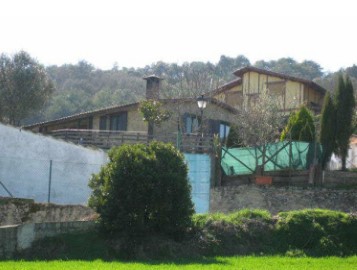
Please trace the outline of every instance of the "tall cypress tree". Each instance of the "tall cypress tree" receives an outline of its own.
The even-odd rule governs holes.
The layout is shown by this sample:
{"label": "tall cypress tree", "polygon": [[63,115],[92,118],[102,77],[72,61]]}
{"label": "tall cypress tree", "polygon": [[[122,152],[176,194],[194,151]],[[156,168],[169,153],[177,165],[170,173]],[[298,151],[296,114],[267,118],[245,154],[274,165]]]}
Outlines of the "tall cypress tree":
{"label": "tall cypress tree", "polygon": [[338,82],[337,89],[335,97],[336,117],[336,134],[337,154],[341,157],[342,163],[342,170],[346,170],[346,159],[348,154],[349,144],[349,139],[353,132],[352,127],[353,114],[355,105],[354,95],[353,92],[353,87],[350,79],[347,75],[345,82],[341,73],[338,78]]}
{"label": "tall cypress tree", "polygon": [[335,128],[336,122],[336,113],[335,108],[332,97],[328,91],[325,96],[322,111],[320,131],[320,142],[323,146],[322,165],[324,169],[331,156],[333,152],[336,152],[336,138],[335,140],[336,134],[335,135],[336,126]]}

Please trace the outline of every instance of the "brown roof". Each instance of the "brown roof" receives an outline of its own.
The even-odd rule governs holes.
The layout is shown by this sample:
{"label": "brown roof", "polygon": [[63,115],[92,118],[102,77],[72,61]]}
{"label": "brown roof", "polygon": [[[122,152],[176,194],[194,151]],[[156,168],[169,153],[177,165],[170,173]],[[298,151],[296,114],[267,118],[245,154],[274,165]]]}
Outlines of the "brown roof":
{"label": "brown roof", "polygon": [[255,72],[281,78],[284,79],[303,83],[320,92],[324,94],[327,91],[324,88],[312,81],[301,78],[296,77],[275,72],[264,69],[257,68],[252,66],[248,66],[237,70],[232,73],[238,77],[242,77],[242,75],[248,72]]}
{"label": "brown roof", "polygon": [[135,102],[137,103],[133,103],[122,105],[117,105],[101,109],[90,111],[80,113],[63,117],[56,119],[48,121],[37,123],[30,125],[24,126],[25,129],[32,128],[39,126],[43,126],[47,125],[60,123],[68,121],[80,119],[85,117],[89,117],[98,114],[106,114],[115,112],[120,111],[124,111],[127,109],[132,108],[139,105],[139,102]]}
{"label": "brown roof", "polygon": [[[128,109],[138,107],[140,103],[136,102],[137,103],[132,103],[124,105],[118,105],[105,108],[86,112],[76,114],[56,119],[25,126],[22,128],[29,129],[40,126],[44,126],[61,123],[73,120],[76,120],[100,114],[106,114],[124,111]],[[208,98],[207,100],[212,103],[230,112],[235,113],[238,111],[231,106],[225,103],[219,101],[213,98]],[[172,102],[172,103],[179,102],[191,102],[195,99],[189,98],[178,98],[176,99],[160,99],[159,101],[163,103],[167,103]]]}
{"label": "brown roof", "polygon": [[224,84],[225,85],[219,87],[214,90],[207,93],[204,95],[215,95],[223,92],[229,89],[230,89],[235,86],[240,85],[242,81],[241,78],[239,78]]}

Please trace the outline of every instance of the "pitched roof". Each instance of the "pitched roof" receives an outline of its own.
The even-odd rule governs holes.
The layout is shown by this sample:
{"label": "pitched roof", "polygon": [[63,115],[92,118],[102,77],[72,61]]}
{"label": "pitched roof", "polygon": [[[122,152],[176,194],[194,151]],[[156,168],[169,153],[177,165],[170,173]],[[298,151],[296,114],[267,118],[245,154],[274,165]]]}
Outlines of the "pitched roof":
{"label": "pitched roof", "polygon": [[133,103],[122,105],[117,105],[100,109],[96,110],[79,113],[67,116],[52,120],[33,124],[25,126],[24,125],[25,130],[27,128],[34,128],[34,127],[46,125],[59,123],[73,120],[77,120],[85,117],[89,117],[98,114],[106,114],[120,111],[124,111],[127,109],[132,108],[139,105],[139,102],[135,102],[137,103]]}
{"label": "pitched roof", "polygon": [[314,82],[310,80],[305,79],[276,72],[271,71],[251,66],[248,66],[237,70],[232,73],[238,77],[242,77],[242,75],[248,72],[255,72],[281,78],[282,79],[284,79],[303,83],[303,84],[307,85],[316,90],[324,94],[327,90]]}
{"label": "pitched roof", "polygon": [[[33,124],[25,126],[22,128],[29,129],[40,126],[44,126],[54,124],[66,122],[68,121],[81,119],[87,117],[93,116],[99,114],[107,114],[124,111],[131,108],[139,107],[140,102],[135,102],[137,103],[133,103],[122,105],[118,105],[105,108],[91,111],[84,112],[52,120]],[[237,110],[233,107],[225,103],[219,101],[213,98],[209,98],[208,101],[232,113],[237,113]],[[174,99],[160,99],[159,101],[162,103],[191,102],[196,100],[190,98],[178,98]]]}
{"label": "pitched roof", "polygon": [[242,80],[241,78],[237,78],[237,79],[231,81],[215,89],[214,90],[207,93],[205,95],[209,94],[211,95],[215,95],[225,91],[232,88],[233,87],[241,84]]}

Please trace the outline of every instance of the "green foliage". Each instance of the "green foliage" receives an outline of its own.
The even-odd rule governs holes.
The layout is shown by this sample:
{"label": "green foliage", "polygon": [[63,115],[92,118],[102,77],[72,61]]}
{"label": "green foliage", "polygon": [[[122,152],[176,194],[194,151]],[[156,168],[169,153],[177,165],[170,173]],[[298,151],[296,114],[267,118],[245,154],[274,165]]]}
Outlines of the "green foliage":
{"label": "green foliage", "polygon": [[187,175],[188,171],[182,154],[171,145],[157,142],[153,142],[149,145],[140,144],[132,145],[125,145],[109,150],[110,162],[102,168],[99,174],[93,176],[88,185],[94,190],[89,200],[89,205],[94,208],[100,215],[101,224],[108,233],[121,233],[132,236],[140,236],[152,233],[160,233],[179,238],[191,224],[191,216],[194,210],[190,195],[190,188]]}
{"label": "green foliage", "polygon": [[344,81],[343,74],[339,74],[338,81],[337,89],[335,91],[336,122],[335,131],[336,137],[335,137],[337,149],[337,154],[341,157],[342,163],[342,169],[345,170],[346,168],[346,160],[348,153],[350,136],[351,136],[353,131],[352,126],[353,118],[354,114],[355,102],[352,83],[348,75]]}
{"label": "green foliage", "polygon": [[315,209],[307,209],[307,210],[283,212],[279,214],[279,218],[276,227],[276,238],[280,250],[293,249],[303,250],[311,255],[335,255],[354,254],[357,250],[354,242],[357,240],[356,225],[357,225],[356,218],[341,212],[329,210]]}
{"label": "green foliage", "polygon": [[273,218],[267,211],[261,210],[244,210],[228,214],[217,213],[200,215],[195,215],[193,219],[194,225],[204,235],[202,236],[207,242],[207,248],[208,254],[223,254],[227,255],[234,250],[233,254],[245,252],[263,253],[268,254],[284,254],[288,256],[302,256],[351,255],[357,253],[357,248],[355,244],[357,240],[357,220],[356,216],[337,211],[317,209],[302,210],[283,212],[279,213],[277,217]]}
{"label": "green foliage", "polygon": [[251,256],[239,256],[213,257],[187,258],[187,257],[171,260],[164,259],[158,260],[143,259],[136,261],[121,261],[113,259],[112,261],[94,260],[81,261],[77,260],[70,260],[66,259],[53,261],[0,261],[0,269],[10,269],[14,270],[35,269],[58,270],[68,269],[85,270],[89,269],[104,270],[122,269],[129,270],[191,270],[198,269],[221,270],[263,270],[275,270],[279,269],[292,270],[305,270],[309,269],[316,270],[329,270],[333,269],[344,270],[354,270],[357,263],[357,256],[345,257],[341,258],[337,257],[329,257],[319,258],[303,257],[297,258],[278,256],[255,255]]}
{"label": "green foliage", "polygon": [[45,71],[45,68],[41,65],[27,53],[22,51],[12,57],[2,54],[0,57],[0,121],[8,122],[13,125],[19,125],[21,120],[33,113],[42,108],[54,90],[52,82],[48,78]]}
{"label": "green foliage", "polygon": [[163,110],[161,109],[162,105],[159,101],[153,100],[145,100],[140,103],[140,112],[142,113],[144,120],[145,121],[149,123],[156,124],[154,125],[160,126],[162,122],[166,121],[170,118],[171,114],[169,111]]}
{"label": "green foliage", "polygon": [[326,93],[323,105],[322,112],[321,120],[320,135],[320,142],[323,146],[322,165],[324,169],[326,165],[329,160],[330,160],[332,153],[336,151],[335,133],[336,129],[336,115],[335,108],[332,97],[331,97],[330,93]]}
{"label": "green foliage", "polygon": [[263,60],[257,62],[253,65],[259,68],[263,68],[269,70],[280,73],[301,78],[306,78],[304,79],[312,80],[323,75],[322,68],[320,65],[315,62],[306,60],[300,63],[296,62],[293,58],[287,57],[289,58],[281,58],[277,60],[272,60],[267,62]]}
{"label": "green foliage", "polygon": [[244,144],[240,135],[239,127],[235,125],[232,125],[230,128],[230,129],[227,140],[226,147],[230,148],[237,147],[244,147]]}
{"label": "green foliage", "polygon": [[313,115],[311,111],[306,108],[306,106],[302,106],[299,111],[291,113],[287,125],[284,129],[281,135],[281,141],[285,140],[290,139],[290,132],[291,134],[291,140],[296,141],[300,141],[311,142],[315,140],[315,128],[314,124]]}
{"label": "green foliage", "polygon": [[[18,259],[44,260],[62,259],[91,260],[99,259],[106,260],[116,260],[130,254],[131,259],[164,259],[168,260],[177,259],[200,258],[210,256],[254,255],[258,254],[283,255],[289,257],[324,256],[348,256],[357,254],[357,216],[336,211],[316,209],[282,212],[273,217],[266,210],[257,210],[245,209],[230,214],[216,213],[194,215],[192,219],[193,229],[182,241],[178,242],[165,236],[153,233],[142,238],[140,243],[132,236],[115,236],[111,235],[109,239],[97,231],[57,236],[53,238],[48,238],[35,242],[32,248],[18,254]],[[127,243],[137,243],[128,250]]]}
{"label": "green foliage", "polygon": [[193,216],[193,223],[196,228],[202,229],[208,224],[217,221],[223,221],[229,223],[233,225],[239,225],[243,224],[245,220],[252,219],[260,220],[270,222],[272,218],[271,214],[267,210],[253,209],[244,209],[239,211],[227,214],[221,213],[198,214]]}

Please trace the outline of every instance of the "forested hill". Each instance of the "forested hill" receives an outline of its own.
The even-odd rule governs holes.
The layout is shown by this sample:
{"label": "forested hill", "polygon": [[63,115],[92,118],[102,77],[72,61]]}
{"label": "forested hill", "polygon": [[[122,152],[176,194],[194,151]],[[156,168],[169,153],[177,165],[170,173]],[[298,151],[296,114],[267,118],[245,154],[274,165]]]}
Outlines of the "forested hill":
{"label": "forested hill", "polygon": [[[238,69],[249,65],[315,81],[329,89],[333,84],[333,74],[323,74],[323,69],[318,63],[311,61],[297,62],[291,58],[282,58],[278,60],[268,61],[263,60],[252,63],[244,56],[240,55],[235,58],[222,55],[217,63],[192,62],[181,64],[159,62],[140,68],[130,68],[114,66],[111,70],[102,70],[98,69],[84,60],[74,65],[70,64],[59,66],[50,66],[46,68],[49,76],[53,80],[56,90],[42,111],[26,120],[25,124],[49,120],[85,111],[116,105],[125,104],[142,100],[145,94],[145,82],[142,78],[148,75],[155,74],[165,79],[162,84],[161,93],[162,97],[174,97],[195,96],[213,89],[235,78],[232,72]],[[357,65],[344,70],[352,77],[353,82],[357,82]]]}

